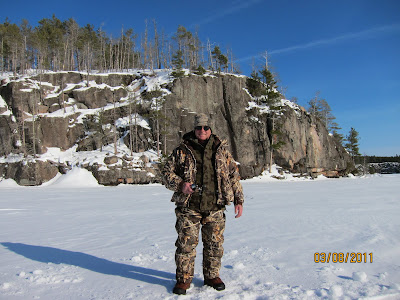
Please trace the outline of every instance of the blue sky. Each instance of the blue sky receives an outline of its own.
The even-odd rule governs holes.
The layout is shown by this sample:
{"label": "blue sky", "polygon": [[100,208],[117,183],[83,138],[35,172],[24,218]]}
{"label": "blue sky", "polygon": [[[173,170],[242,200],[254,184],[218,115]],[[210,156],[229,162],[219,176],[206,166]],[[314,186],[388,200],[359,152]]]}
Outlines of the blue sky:
{"label": "blue sky", "polygon": [[88,23],[118,37],[122,27],[133,28],[136,33],[143,34],[146,18],[151,25],[153,19],[157,22],[158,30],[172,35],[180,24],[193,32],[197,30],[203,43],[209,40],[224,49],[231,48],[240,65],[243,74],[250,75],[253,63],[260,66],[264,63],[263,54],[268,50],[270,66],[279,78],[279,85],[284,87],[286,98],[297,97],[300,105],[307,106],[307,102],[318,92],[330,105],[343,134],[347,135],[352,126],[360,133],[360,154],[383,156],[400,154],[400,0],[325,0],[282,0],[278,1],[262,0],[240,1],[236,0],[168,1],[143,0],[139,1],[120,0],[108,1],[53,1],[26,1],[16,0],[7,2],[0,12],[1,23],[7,18],[18,25],[23,18],[28,19],[34,27],[41,18],[51,18],[54,13],[61,21],[73,17],[82,27]]}

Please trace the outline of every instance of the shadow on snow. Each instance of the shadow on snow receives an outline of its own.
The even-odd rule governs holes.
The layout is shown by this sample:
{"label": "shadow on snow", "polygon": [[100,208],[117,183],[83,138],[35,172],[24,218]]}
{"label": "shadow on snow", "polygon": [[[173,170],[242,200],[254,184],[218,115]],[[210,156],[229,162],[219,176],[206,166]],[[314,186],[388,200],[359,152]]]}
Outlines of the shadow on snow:
{"label": "shadow on snow", "polygon": [[66,264],[83,268],[92,271],[108,275],[114,275],[158,285],[164,286],[169,290],[173,284],[172,280],[175,279],[175,274],[167,272],[119,263],[96,257],[85,253],[59,249],[50,247],[30,245],[19,243],[4,242],[0,244],[12,251],[29,259],[45,263]]}

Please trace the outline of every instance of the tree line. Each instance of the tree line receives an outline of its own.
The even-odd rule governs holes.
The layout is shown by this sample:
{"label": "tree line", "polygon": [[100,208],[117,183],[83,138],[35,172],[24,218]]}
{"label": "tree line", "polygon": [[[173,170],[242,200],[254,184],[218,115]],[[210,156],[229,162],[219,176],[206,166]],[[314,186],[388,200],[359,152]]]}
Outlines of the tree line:
{"label": "tree line", "polygon": [[[198,74],[204,74],[206,69],[217,72],[240,73],[239,67],[235,63],[233,52],[228,49],[224,54],[219,46],[209,41],[203,43],[196,32],[191,32],[183,26],[178,26],[176,33],[169,37],[163,31],[159,31],[155,19],[149,24],[145,21],[145,31],[141,34],[136,33],[133,28],[121,28],[120,36],[116,37],[106,33],[102,28],[96,28],[90,24],[82,27],[72,18],[62,21],[53,14],[52,18],[42,18],[34,28],[25,18],[19,25],[13,23],[7,18],[0,26],[0,72],[12,72],[16,74],[24,74],[30,69],[60,71],[85,71],[89,72],[95,70],[102,72],[111,71],[120,71],[132,69],[174,69],[172,75],[176,77],[184,76],[184,69],[188,69]],[[258,72],[254,67],[251,76],[247,81],[247,86],[253,95],[258,97],[272,108],[273,122],[272,127],[275,144],[271,138],[271,143],[276,149],[282,145],[276,137],[280,135],[275,123],[279,119],[277,101],[283,97],[278,90],[276,75],[271,72],[268,63],[268,59],[266,54],[266,63]],[[349,152],[353,157],[359,156],[358,139],[358,134],[353,127],[346,138],[339,132],[340,128],[336,122],[329,105],[325,99],[321,99],[318,92],[315,97],[308,102],[310,114],[322,120],[326,127],[333,135]]]}
{"label": "tree line", "polygon": [[360,156],[356,158],[355,162],[358,164],[365,163],[363,162],[370,163],[376,163],[391,162],[395,162],[400,163],[400,155],[390,156],[370,156],[366,155],[364,156]]}
{"label": "tree line", "polygon": [[227,50],[225,54],[221,52],[219,46],[208,41],[204,44],[199,38],[197,32],[191,32],[183,26],[178,26],[176,33],[169,37],[163,32],[158,30],[155,19],[150,26],[146,20],[145,31],[141,34],[136,33],[133,28],[121,28],[120,34],[116,37],[106,33],[102,28],[96,28],[90,24],[82,27],[72,18],[62,21],[53,14],[52,18],[42,18],[34,28],[25,18],[19,25],[11,22],[8,18],[0,25],[0,72],[11,72],[23,74],[29,69],[45,69],[55,71],[89,71],[94,70],[103,71],[120,71],[130,69],[168,69],[180,67],[195,70],[203,68],[216,71],[224,71],[234,73],[240,73],[238,67],[234,62],[234,58],[231,50]]}

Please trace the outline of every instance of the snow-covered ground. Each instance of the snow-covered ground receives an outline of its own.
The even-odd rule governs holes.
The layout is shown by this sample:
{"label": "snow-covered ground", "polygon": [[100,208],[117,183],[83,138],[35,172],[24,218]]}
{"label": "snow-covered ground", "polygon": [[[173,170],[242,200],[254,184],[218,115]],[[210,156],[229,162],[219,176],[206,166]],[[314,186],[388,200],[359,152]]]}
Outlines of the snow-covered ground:
{"label": "snow-covered ground", "polygon": [[[262,177],[243,181],[246,202],[243,217],[234,219],[233,207],[228,207],[223,260],[221,275],[227,286],[226,290],[221,292],[202,286],[201,259],[201,242],[198,249],[194,282],[184,299],[400,299],[400,200],[399,196],[400,174],[358,178],[294,181],[263,180]],[[0,186],[0,299],[179,299],[171,293],[175,280],[174,251],[175,233],[174,204],[170,202],[171,192],[158,184],[142,186],[122,185],[115,187],[100,187],[87,171],[79,169],[57,178],[43,187],[19,187],[11,180],[2,180]],[[353,253],[368,253],[359,257],[368,262],[349,263],[332,262],[337,253]],[[315,252],[331,254],[330,263],[314,262]]]}

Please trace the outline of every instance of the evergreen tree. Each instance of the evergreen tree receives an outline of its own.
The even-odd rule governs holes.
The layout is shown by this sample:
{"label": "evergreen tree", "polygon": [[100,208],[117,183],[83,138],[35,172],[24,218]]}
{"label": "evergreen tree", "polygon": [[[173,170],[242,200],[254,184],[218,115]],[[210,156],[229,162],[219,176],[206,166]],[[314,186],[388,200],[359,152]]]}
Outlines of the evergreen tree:
{"label": "evergreen tree", "polygon": [[362,155],[359,152],[359,133],[352,127],[349,133],[346,137],[346,140],[347,142],[344,147],[347,150],[354,160],[354,157]]}
{"label": "evergreen tree", "polygon": [[206,71],[202,65],[199,65],[195,73],[198,75],[203,75],[207,72]]}
{"label": "evergreen tree", "polygon": [[173,56],[172,63],[174,70],[171,74],[172,76],[176,78],[182,77],[186,74],[185,73],[182,69],[183,63],[184,63],[183,58],[183,52],[180,50],[178,50]]}
{"label": "evergreen tree", "polygon": [[3,71],[11,71],[16,73],[21,66],[19,62],[21,55],[23,47],[23,38],[19,27],[15,24],[10,23],[7,18],[4,24],[0,24],[0,47],[1,69]]}
{"label": "evergreen tree", "polygon": [[[227,55],[222,54],[220,48],[213,45],[208,41],[205,55],[203,47],[197,33],[192,33],[183,26],[179,26],[176,34],[169,41],[164,34],[160,34],[154,20],[154,37],[151,39],[147,26],[141,42],[141,49],[137,52],[135,41],[137,36],[132,29],[121,30],[121,37],[115,38],[106,34],[101,27],[97,30],[91,23],[81,28],[73,18],[62,21],[54,15],[50,18],[42,18],[36,26],[31,27],[27,21],[23,20],[20,26],[11,23],[7,18],[0,26],[0,71],[12,71],[16,73],[25,74],[28,69],[54,70],[71,70],[84,71],[99,70],[103,72],[109,70],[117,71],[127,69],[161,67],[178,69],[174,74],[180,76],[184,74],[178,71],[183,68],[202,73],[200,66],[208,64],[210,69],[219,71],[239,72],[233,61],[234,56],[231,50]],[[178,64],[181,68],[176,68],[177,59],[182,60]],[[174,50],[172,41],[176,41]]]}
{"label": "evergreen tree", "polygon": [[332,122],[331,126],[332,132],[333,137],[338,141],[339,141],[342,146],[343,144],[344,138],[343,134],[339,133],[338,130],[342,129],[336,122]]}
{"label": "evergreen tree", "polygon": [[261,81],[261,78],[256,70],[253,70],[250,76],[251,78],[257,81]]}
{"label": "evergreen tree", "polygon": [[77,42],[77,47],[81,55],[78,59],[78,70],[86,69],[87,72],[95,68],[95,60],[98,56],[98,50],[100,45],[98,35],[94,29],[93,25],[87,24],[86,26],[80,29]]}
{"label": "evergreen tree", "polygon": [[273,73],[266,67],[265,67],[258,73],[260,73],[266,86],[266,93],[267,99],[266,103],[270,106],[273,107],[277,106],[279,101],[281,98],[281,96],[278,90],[277,82]]}
{"label": "evergreen tree", "polygon": [[63,52],[63,37],[65,33],[65,27],[63,23],[57,18],[53,15],[51,19],[45,18],[39,21],[39,25],[34,30],[34,42],[36,46],[39,51],[39,68],[43,68],[50,69],[56,71],[60,69],[60,59]]}
{"label": "evergreen tree", "polygon": [[221,65],[219,59],[219,58],[222,54],[220,49],[219,46],[215,46],[212,52],[211,52],[213,60],[214,60],[216,64],[216,68],[219,74],[221,71]]}
{"label": "evergreen tree", "polygon": [[251,72],[251,77],[247,77],[246,80],[246,87],[251,95],[254,97],[266,96],[267,95],[267,91],[264,84],[261,81],[261,77],[259,76],[257,71],[253,70],[252,74]]}
{"label": "evergreen tree", "polygon": [[285,143],[281,139],[282,134],[281,130],[282,124],[281,125],[282,107],[280,101],[282,97],[278,91],[278,87],[277,82],[273,73],[269,69],[266,64],[259,72],[266,87],[266,103],[270,109],[269,116],[270,122],[269,126],[270,130],[269,132],[270,144],[270,161],[269,172],[272,172],[273,159],[273,155],[274,151],[279,150]]}
{"label": "evergreen tree", "polygon": [[194,35],[183,26],[179,25],[176,33],[173,38],[177,42],[178,50],[182,52],[183,66],[191,70],[195,69],[198,64],[198,59],[199,55],[198,52],[200,48],[200,42],[198,36]]}

